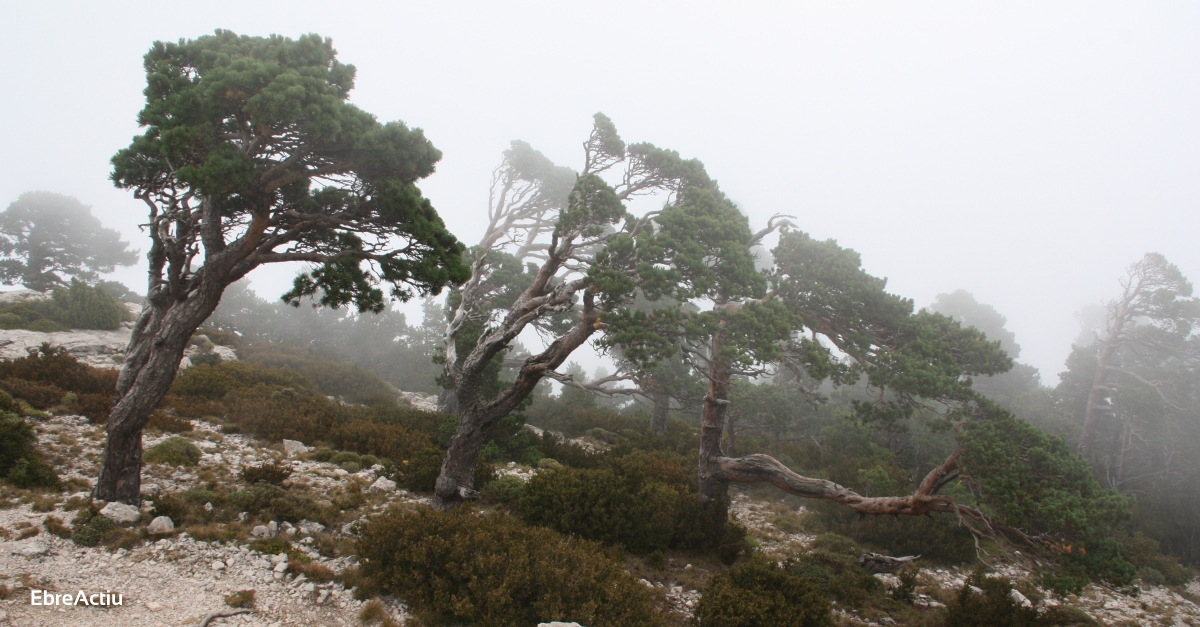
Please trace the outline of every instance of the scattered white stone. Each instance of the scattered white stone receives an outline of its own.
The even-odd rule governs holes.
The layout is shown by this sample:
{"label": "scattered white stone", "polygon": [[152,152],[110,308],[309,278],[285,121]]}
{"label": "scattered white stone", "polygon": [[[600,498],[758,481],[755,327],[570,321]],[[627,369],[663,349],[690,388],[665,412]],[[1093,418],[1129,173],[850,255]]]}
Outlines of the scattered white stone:
{"label": "scattered white stone", "polygon": [[286,561],[282,561],[277,563],[273,570],[276,573],[282,573],[286,571],[288,567],[288,563]]}
{"label": "scattered white stone", "polygon": [[158,516],[152,520],[147,529],[148,533],[152,535],[158,535],[170,533],[174,530],[174,524],[171,518],[164,516]]}
{"label": "scattered white stone", "polygon": [[211,502],[207,502],[203,507],[206,512],[210,512],[213,511],[214,507],[212,503]]}
{"label": "scattered white stone", "polygon": [[309,535],[317,535],[325,530],[325,526],[319,523],[310,521],[301,521],[299,528],[300,532]]}
{"label": "scattered white stone", "polygon": [[31,558],[45,555],[49,550],[48,546],[39,542],[18,543],[12,550],[12,554]]}
{"label": "scattered white stone", "polygon": [[582,625],[572,622],[570,623],[555,621],[554,622],[544,623],[539,623],[538,627],[583,627]]}
{"label": "scattered white stone", "polygon": [[269,530],[267,526],[263,525],[257,525],[252,528],[251,533],[251,537],[268,537],[271,535]]}
{"label": "scattered white stone", "polygon": [[226,564],[220,560],[214,560],[211,565],[211,569],[216,570],[223,570],[226,568]]}
{"label": "scattered white stone", "polygon": [[130,524],[136,522],[140,515],[140,511],[137,507],[114,501],[109,503],[102,508],[99,513],[109,519],[118,524]]}
{"label": "scattered white stone", "polygon": [[162,605],[155,602],[149,601],[144,604],[147,609],[153,612],[157,612],[162,609]]}
{"label": "scattered white stone", "polygon": [[278,525],[275,521],[271,521],[266,525],[270,535],[273,536],[278,533]]}
{"label": "scattered white stone", "polygon": [[1033,606],[1032,602],[1024,595],[1016,589],[1011,589],[1009,596],[1012,601],[1020,606],[1028,608]]}
{"label": "scattered white stone", "polygon": [[304,453],[311,449],[299,441],[285,439],[281,441],[285,452],[289,457]]}
{"label": "scattered white stone", "polygon": [[387,493],[395,491],[397,486],[396,482],[388,479],[385,477],[379,477],[369,488],[370,491]]}
{"label": "scattered white stone", "polygon": [[158,484],[151,483],[141,485],[141,493],[143,496],[156,497],[162,493],[162,488]]}

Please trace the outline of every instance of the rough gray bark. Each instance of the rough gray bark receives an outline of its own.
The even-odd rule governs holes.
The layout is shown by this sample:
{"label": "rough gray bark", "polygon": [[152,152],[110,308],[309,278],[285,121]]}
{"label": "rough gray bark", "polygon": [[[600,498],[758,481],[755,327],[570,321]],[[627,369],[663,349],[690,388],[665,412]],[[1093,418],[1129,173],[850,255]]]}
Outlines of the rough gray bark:
{"label": "rough gray bark", "polygon": [[142,432],[151,414],[168,391],[176,375],[184,351],[191,336],[217,307],[223,287],[210,286],[196,290],[182,302],[172,302],[166,298],[151,298],[135,326],[126,355],[126,360],[117,384],[117,400],[106,426],[108,437],[94,494],[98,500],[118,501],[134,505],[140,504],[140,476],[142,452]]}

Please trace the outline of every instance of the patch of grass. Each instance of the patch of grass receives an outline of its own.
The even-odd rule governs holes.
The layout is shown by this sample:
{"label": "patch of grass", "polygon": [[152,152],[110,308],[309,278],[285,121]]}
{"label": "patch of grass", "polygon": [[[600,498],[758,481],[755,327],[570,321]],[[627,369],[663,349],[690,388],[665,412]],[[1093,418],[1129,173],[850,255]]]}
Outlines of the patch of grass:
{"label": "patch of grass", "polygon": [[196,466],[203,453],[189,439],[176,436],[159,443],[146,450],[143,456],[144,463],[158,463],[173,466]]}
{"label": "patch of grass", "polygon": [[37,527],[30,527],[25,529],[24,529],[18,533],[17,539],[20,540],[28,539],[37,535],[41,532]]}
{"label": "patch of grass", "polygon": [[225,596],[224,600],[227,605],[234,608],[248,608],[253,607],[256,593],[255,590],[248,589],[238,591]]}
{"label": "patch of grass", "polygon": [[264,482],[278,486],[282,485],[284,481],[290,477],[293,471],[291,467],[275,461],[255,466],[243,466],[239,474],[241,479],[249,485],[253,485],[259,482]]}
{"label": "patch of grass", "polygon": [[305,575],[306,579],[319,582],[328,582],[334,580],[335,574],[333,570],[321,564],[312,562],[305,562],[293,559],[289,561],[288,569],[295,573]]}
{"label": "patch of grass", "polygon": [[44,520],[43,524],[47,531],[56,536],[65,539],[71,539],[73,531],[68,525],[64,524],[61,519],[54,516],[49,516]]}

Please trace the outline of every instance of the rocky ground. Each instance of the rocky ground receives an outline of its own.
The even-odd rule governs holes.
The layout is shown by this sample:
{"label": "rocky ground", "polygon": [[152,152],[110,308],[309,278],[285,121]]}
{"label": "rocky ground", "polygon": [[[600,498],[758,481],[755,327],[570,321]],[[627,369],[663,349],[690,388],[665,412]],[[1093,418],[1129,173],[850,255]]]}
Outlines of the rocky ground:
{"label": "rocky ground", "polygon": [[[248,614],[214,619],[213,625],[356,625],[361,604],[339,583],[312,581],[290,569],[284,558],[251,551],[248,541],[206,542],[181,531],[149,536],[125,549],[83,548],[46,531],[48,516],[69,522],[75,513],[65,510],[73,497],[84,497],[95,476],[104,432],[78,416],[53,416],[37,424],[41,443],[72,490],[57,497],[0,508],[0,587],[0,625],[124,625],[135,627],[198,625],[209,612],[230,609],[225,596],[253,589],[254,607]],[[311,523],[255,528],[250,535],[282,534],[313,562],[339,573],[352,565],[352,557],[328,558],[313,549],[321,542],[351,540],[356,520],[396,503],[414,507],[429,505],[425,498],[405,492],[376,474],[380,466],[352,473],[335,465],[298,458],[299,444],[267,443],[239,434],[222,434],[205,421],[193,421],[194,431],[187,435],[205,452],[197,467],[172,468],[148,464],[144,478],[147,497],[232,480],[241,467],[280,459],[294,470],[286,485],[312,495],[334,495],[354,488],[366,496],[335,530]],[[1148,586],[1136,598],[1093,585],[1080,597],[1056,598],[1050,595],[1047,604],[1073,604],[1108,625],[1167,625],[1200,627],[1200,584],[1194,581],[1187,590]],[[803,548],[814,538],[796,525],[804,510],[738,493],[733,502],[733,512],[767,554],[780,556]],[[640,574],[644,584],[659,591],[680,616],[689,616],[699,599],[698,589],[714,567],[674,559],[666,570]],[[934,606],[963,585],[968,569],[925,568],[921,572],[918,605]],[[120,594],[121,606],[32,606],[31,590],[74,594]],[[842,625],[887,625],[889,618],[838,611]],[[527,480],[536,470],[513,464],[500,470]],[[1004,566],[1000,573],[1016,579],[1029,576],[1018,566]],[[386,608],[399,621],[405,617],[403,605],[391,599]],[[147,448],[164,439],[167,435],[146,435]],[[889,585],[895,577],[880,576]]]}

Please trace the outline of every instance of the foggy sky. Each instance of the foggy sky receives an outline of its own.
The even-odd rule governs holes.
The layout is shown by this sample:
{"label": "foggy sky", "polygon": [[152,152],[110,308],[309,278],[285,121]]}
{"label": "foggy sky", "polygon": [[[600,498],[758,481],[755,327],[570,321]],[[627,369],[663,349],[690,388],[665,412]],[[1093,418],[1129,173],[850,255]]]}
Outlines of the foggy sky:
{"label": "foggy sky", "polygon": [[[318,33],[333,38],[341,60],[359,68],[352,101],[380,118],[420,127],[446,156],[422,187],[455,234],[470,245],[480,237],[491,171],[511,139],[524,139],[559,163],[578,169],[593,112],[607,113],[627,141],[649,141],[699,159],[759,228],[775,212],[794,214],[801,229],[860,251],[868,272],[889,278],[889,290],[927,306],[938,293],[964,288],[1005,315],[1023,348],[1020,359],[1041,369],[1044,382],[1054,383],[1078,329],[1073,312],[1114,295],[1122,269],[1148,251],[1161,252],[1200,282],[1200,216],[1200,5],[1193,3],[701,3],[199,2],[45,3],[3,5],[0,200],[4,207],[24,191],[43,190],[75,195],[144,252],[149,244],[135,226],[145,219],[144,207],[108,182],[109,158],[135,135],[144,84],[141,57],[155,39],[195,38],[220,27],[251,35]],[[256,290],[271,299],[284,291],[296,268],[269,268],[252,274]],[[114,276],[144,293],[144,269],[125,269]]]}

